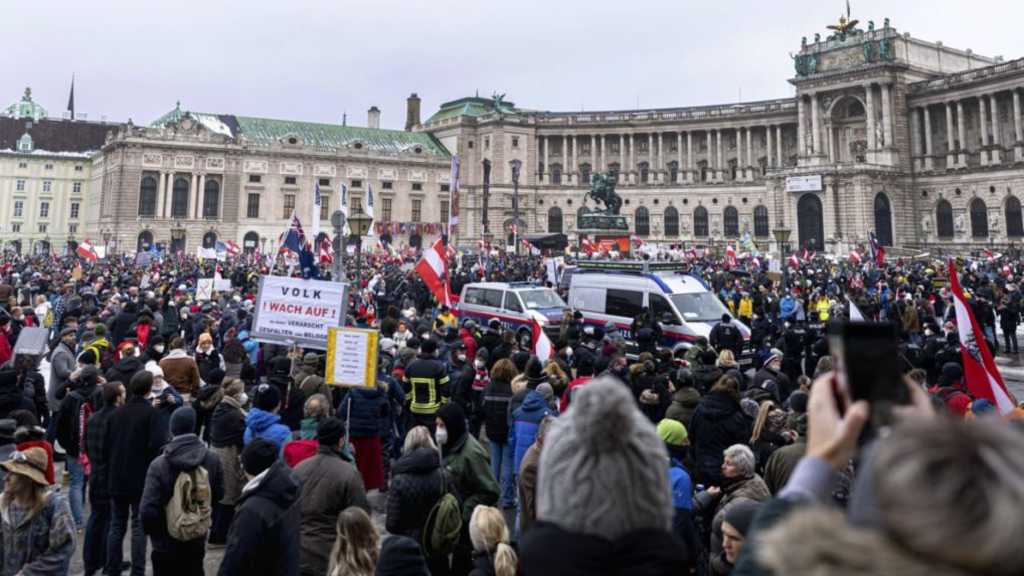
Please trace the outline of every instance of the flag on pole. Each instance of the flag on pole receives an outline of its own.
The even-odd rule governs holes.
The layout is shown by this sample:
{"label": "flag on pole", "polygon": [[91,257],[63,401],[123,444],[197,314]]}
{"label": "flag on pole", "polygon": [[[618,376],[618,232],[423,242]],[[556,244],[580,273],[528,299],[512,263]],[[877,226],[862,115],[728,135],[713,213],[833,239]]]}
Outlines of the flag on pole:
{"label": "flag on pole", "polygon": [[345,184],[341,184],[340,189],[340,194],[341,196],[339,204],[339,209],[343,214],[345,218],[345,223],[343,227],[343,237],[348,238],[351,234],[350,228],[348,222],[349,211],[348,210],[349,199],[348,194],[348,189]]}
{"label": "flag on pole", "polygon": [[799,257],[794,253],[789,256],[787,260],[788,265],[792,268],[799,268],[801,263]]}
{"label": "flag on pole", "polygon": [[372,184],[368,184],[367,189],[367,200],[365,210],[366,215],[372,220],[373,220],[375,216],[374,211],[374,197],[372,188]]}
{"label": "flag on pole", "polygon": [[977,398],[984,398],[992,402],[1004,416],[1016,408],[1016,400],[1006,387],[990,352],[987,343],[961,288],[953,261],[949,259],[948,265],[957,323],[960,339],[964,378],[970,392]]}
{"label": "flag on pole", "polygon": [[236,257],[241,254],[241,248],[238,244],[233,241],[229,241],[226,243],[227,249],[227,253],[232,256]]}
{"label": "flag on pole", "polygon": [[862,256],[856,248],[850,250],[849,256],[849,260],[856,265],[861,264],[862,260]]}
{"label": "flag on pole", "polygon": [[333,247],[329,237],[325,234],[321,239],[319,243],[318,252],[319,260],[320,264],[333,264]]}
{"label": "flag on pole", "polygon": [[532,352],[543,364],[552,354],[553,346],[549,338],[541,327],[537,319],[532,319]]}
{"label": "flag on pole", "polygon": [[728,266],[733,268],[736,267],[736,252],[735,248],[731,245],[727,245],[725,253],[726,259],[726,263]]}
{"label": "flag on pole", "polygon": [[448,285],[448,267],[444,244],[442,239],[438,239],[430,248],[424,250],[421,258],[415,267],[416,272],[421,278],[433,295],[438,303],[450,306],[453,300],[453,296]]}
{"label": "flag on pole", "polygon": [[319,182],[318,179],[314,185],[314,194],[311,219],[311,237],[315,242],[319,238],[320,230],[320,224],[322,199]]}
{"label": "flag on pole", "polygon": [[77,245],[76,252],[77,255],[91,262],[96,262],[98,259],[98,255],[94,247],[89,240],[84,240]]}
{"label": "flag on pole", "polygon": [[851,321],[864,321],[865,319],[863,315],[852,299],[849,302],[849,317]]}
{"label": "flag on pole", "polygon": [[296,214],[293,213],[289,229],[284,233],[280,239],[280,247],[279,252],[282,253],[290,251],[296,254],[300,253],[307,242],[301,223]]}
{"label": "flag on pole", "polygon": [[74,87],[75,77],[73,73],[72,80],[69,94],[69,98],[67,106],[67,110],[70,114],[70,119],[73,120],[75,119],[75,108]]}
{"label": "flag on pole", "polygon": [[885,249],[878,241],[874,232],[869,232],[869,244],[871,251],[872,259],[878,267],[884,267],[886,253]]}
{"label": "flag on pole", "polygon": [[448,221],[448,237],[456,236],[459,222],[459,159],[458,155],[453,155],[451,161],[450,184],[450,195]]}

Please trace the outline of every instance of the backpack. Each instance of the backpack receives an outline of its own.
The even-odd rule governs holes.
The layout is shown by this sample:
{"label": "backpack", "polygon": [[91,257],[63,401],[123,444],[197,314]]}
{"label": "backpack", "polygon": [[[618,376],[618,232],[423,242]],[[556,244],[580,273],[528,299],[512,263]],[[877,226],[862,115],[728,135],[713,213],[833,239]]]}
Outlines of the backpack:
{"label": "backpack", "polygon": [[189,541],[206,537],[212,525],[212,492],[207,470],[201,465],[192,470],[182,470],[177,475],[172,496],[165,508],[168,534],[174,539],[180,541]]}
{"label": "backpack", "polygon": [[463,521],[460,501],[446,486],[444,468],[441,468],[442,496],[429,512],[422,534],[422,547],[427,557],[445,557],[453,552],[460,537]]}

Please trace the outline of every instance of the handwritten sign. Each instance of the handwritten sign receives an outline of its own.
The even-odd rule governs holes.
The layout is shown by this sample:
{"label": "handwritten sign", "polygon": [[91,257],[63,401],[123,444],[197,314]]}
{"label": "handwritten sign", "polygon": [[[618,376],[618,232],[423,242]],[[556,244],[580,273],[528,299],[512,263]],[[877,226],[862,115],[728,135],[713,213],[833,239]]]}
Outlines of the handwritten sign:
{"label": "handwritten sign", "polygon": [[280,276],[264,276],[261,280],[260,288],[256,301],[252,332],[252,336],[256,341],[326,350],[329,329],[343,325],[347,306],[347,284]]}
{"label": "handwritten sign", "polygon": [[379,331],[350,328],[330,328],[328,334],[325,382],[329,385],[352,387],[374,387],[376,383],[376,372]]}

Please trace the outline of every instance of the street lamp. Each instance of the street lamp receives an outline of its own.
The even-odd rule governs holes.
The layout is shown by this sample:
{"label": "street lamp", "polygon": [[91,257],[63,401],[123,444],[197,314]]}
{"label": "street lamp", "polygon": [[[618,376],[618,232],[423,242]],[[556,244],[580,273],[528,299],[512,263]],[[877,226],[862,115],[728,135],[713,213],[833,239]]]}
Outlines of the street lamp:
{"label": "street lamp", "polygon": [[481,222],[483,230],[483,235],[485,238],[490,234],[489,225],[489,207],[490,185],[491,161],[486,159],[482,161],[483,171],[482,211]]}
{"label": "street lamp", "polygon": [[344,236],[343,231],[346,219],[344,212],[340,210],[337,210],[332,213],[330,221],[334,230],[335,240],[335,255],[332,266],[332,277],[335,282],[345,283],[345,275],[343,259],[345,248]]}
{"label": "street lamp", "polygon": [[786,258],[788,249],[788,242],[791,234],[791,230],[783,227],[777,228],[772,232],[778,244],[780,255],[780,263],[782,268],[784,288],[788,286],[788,262],[786,262]]}
{"label": "street lamp", "polygon": [[516,257],[518,257],[520,250],[518,238],[519,211],[518,192],[519,176],[523,162],[518,159],[514,159],[510,161],[513,189],[513,196],[512,200],[513,216],[513,238]]}
{"label": "street lamp", "polygon": [[372,224],[373,219],[364,213],[360,213],[348,217],[348,221],[353,235],[357,238],[356,250],[357,282],[357,290],[361,291],[362,285],[361,249],[362,237],[368,233]]}

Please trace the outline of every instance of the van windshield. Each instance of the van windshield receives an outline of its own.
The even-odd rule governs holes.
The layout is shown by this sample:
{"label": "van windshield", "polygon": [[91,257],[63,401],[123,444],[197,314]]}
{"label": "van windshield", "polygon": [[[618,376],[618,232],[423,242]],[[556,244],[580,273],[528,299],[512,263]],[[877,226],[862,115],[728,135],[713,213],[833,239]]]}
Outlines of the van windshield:
{"label": "van windshield", "polygon": [[669,296],[686,322],[712,322],[719,321],[724,313],[728,313],[727,309],[715,295],[709,292],[693,292],[695,293],[673,294]]}
{"label": "van windshield", "polygon": [[525,290],[518,292],[527,309],[536,309],[566,307],[564,301],[552,290],[546,288],[542,289]]}

